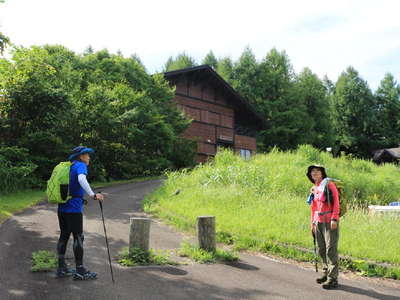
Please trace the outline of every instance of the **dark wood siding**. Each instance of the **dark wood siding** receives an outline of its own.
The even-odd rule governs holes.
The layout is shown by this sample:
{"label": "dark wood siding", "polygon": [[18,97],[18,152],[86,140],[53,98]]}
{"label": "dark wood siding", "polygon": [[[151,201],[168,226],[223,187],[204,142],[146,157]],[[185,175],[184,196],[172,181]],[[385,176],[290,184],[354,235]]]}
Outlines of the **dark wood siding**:
{"label": "dark wood siding", "polygon": [[[252,152],[256,152],[256,140],[254,136],[247,136],[235,131],[238,124],[247,123],[247,119],[240,116],[239,120],[236,120],[234,102],[221,89],[210,83],[210,81],[194,76],[179,76],[170,80],[171,84],[176,86],[176,91],[174,101],[178,106],[187,116],[193,120],[189,127],[182,135],[183,137],[197,140],[197,162],[201,163],[206,161],[211,157],[215,155],[218,147],[229,147],[238,152],[242,149],[249,150]],[[236,107],[237,112],[242,110]]]}
{"label": "dark wood siding", "polygon": [[254,151],[256,151],[256,139],[252,137],[245,136],[239,135],[235,135],[235,149],[237,150],[244,149]]}

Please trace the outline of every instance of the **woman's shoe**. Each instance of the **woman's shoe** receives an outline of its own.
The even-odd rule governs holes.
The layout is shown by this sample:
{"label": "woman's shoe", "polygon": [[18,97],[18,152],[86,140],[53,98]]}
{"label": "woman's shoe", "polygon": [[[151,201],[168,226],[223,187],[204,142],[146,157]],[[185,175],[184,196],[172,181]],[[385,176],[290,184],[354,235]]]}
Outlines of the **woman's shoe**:
{"label": "woman's shoe", "polygon": [[323,276],[316,279],[316,282],[319,284],[321,284],[327,281],[327,277],[328,276],[324,275]]}
{"label": "woman's shoe", "polygon": [[326,289],[333,289],[338,287],[338,281],[334,279],[329,278],[327,282],[322,285],[323,288]]}
{"label": "woman's shoe", "polygon": [[76,271],[73,269],[69,268],[65,265],[61,267],[58,267],[56,273],[56,278],[62,278],[67,277],[73,275]]}
{"label": "woman's shoe", "polygon": [[73,275],[73,279],[76,280],[89,280],[96,279],[97,277],[97,273],[93,272],[90,271],[83,267],[79,267]]}

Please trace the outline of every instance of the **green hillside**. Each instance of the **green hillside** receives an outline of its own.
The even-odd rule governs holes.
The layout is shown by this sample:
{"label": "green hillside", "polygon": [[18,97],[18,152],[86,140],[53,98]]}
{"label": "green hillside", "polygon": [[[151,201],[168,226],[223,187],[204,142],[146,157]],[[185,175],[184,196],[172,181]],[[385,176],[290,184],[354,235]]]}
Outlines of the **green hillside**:
{"label": "green hillside", "polygon": [[[308,261],[311,257],[306,254],[298,256],[293,249],[304,248],[312,249],[312,240],[310,232],[310,206],[305,202],[311,185],[305,175],[307,167],[312,163],[319,163],[325,165],[329,177],[341,179],[344,183],[344,191],[351,208],[340,222],[341,232],[339,247],[340,255],[400,265],[400,258],[398,251],[400,247],[400,221],[391,217],[372,217],[367,214],[366,207],[370,204],[386,204],[400,199],[399,168],[390,164],[378,166],[368,161],[347,157],[333,158],[329,153],[321,152],[310,146],[300,146],[297,151],[285,152],[274,150],[267,154],[260,154],[246,161],[228,151],[220,152],[213,162],[199,166],[190,171],[170,172],[165,185],[148,197],[145,203],[145,210],[169,221],[181,229],[194,231],[197,215],[216,215],[218,240],[234,244],[238,249],[253,249],[269,252],[281,252],[286,256]],[[279,245],[285,245],[286,250],[282,250]]]}

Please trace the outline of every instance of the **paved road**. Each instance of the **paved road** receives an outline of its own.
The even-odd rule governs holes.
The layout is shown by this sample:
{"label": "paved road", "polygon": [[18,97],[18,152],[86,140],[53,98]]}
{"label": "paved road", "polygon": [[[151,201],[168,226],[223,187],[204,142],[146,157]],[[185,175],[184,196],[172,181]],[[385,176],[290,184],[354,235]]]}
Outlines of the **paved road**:
{"label": "paved road", "polygon": [[[33,251],[44,249],[55,250],[58,232],[55,206],[43,204],[27,210],[13,217],[0,226],[0,299],[97,299],[280,299],[400,299],[400,285],[392,282],[381,281],[341,279],[341,285],[338,290],[326,291],[314,282],[316,274],[312,269],[275,261],[258,256],[242,254],[240,263],[229,265],[218,264],[212,265],[193,264],[180,266],[157,266],[125,268],[113,263],[116,281],[115,285],[111,283],[99,207],[96,203],[90,203],[85,212],[85,263],[93,270],[99,273],[99,279],[94,281],[78,282],[69,279],[55,279],[52,273],[30,273],[30,256]],[[114,255],[128,244],[129,217],[143,215],[140,206],[143,196],[160,185],[161,181],[155,180],[146,182],[121,185],[102,189],[109,194],[109,199],[104,206],[111,251]],[[158,222],[154,221],[151,228],[151,247],[158,249],[177,249],[183,239],[183,235]],[[71,244],[69,245],[67,254],[72,264]]]}

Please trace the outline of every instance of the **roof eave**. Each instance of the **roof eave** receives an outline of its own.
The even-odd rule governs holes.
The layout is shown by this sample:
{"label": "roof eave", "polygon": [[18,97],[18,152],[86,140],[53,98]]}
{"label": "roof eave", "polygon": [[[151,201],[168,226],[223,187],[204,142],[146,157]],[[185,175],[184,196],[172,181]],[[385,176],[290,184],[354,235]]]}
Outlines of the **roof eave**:
{"label": "roof eave", "polygon": [[212,73],[212,75],[216,77],[233,96],[238,99],[240,103],[260,121],[262,125],[261,130],[267,128],[267,122],[265,118],[261,116],[249,102],[242,96],[227,82],[212,68],[208,65],[201,65],[199,66],[191,67],[183,69],[166,72],[163,74],[166,78],[178,75],[196,71],[201,70],[206,70]]}

